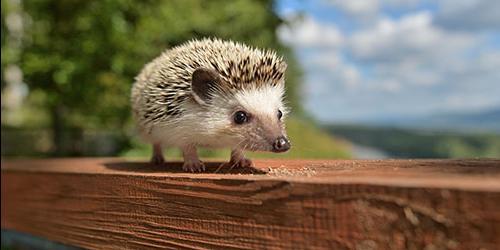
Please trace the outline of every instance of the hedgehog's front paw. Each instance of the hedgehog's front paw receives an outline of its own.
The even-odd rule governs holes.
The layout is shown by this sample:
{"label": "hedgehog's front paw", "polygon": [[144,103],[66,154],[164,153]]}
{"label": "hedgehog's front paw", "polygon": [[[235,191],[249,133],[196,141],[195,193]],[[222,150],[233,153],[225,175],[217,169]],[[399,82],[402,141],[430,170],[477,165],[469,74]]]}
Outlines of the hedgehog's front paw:
{"label": "hedgehog's front paw", "polygon": [[184,171],[189,172],[200,172],[205,171],[205,167],[204,163],[198,160],[194,160],[196,161],[185,161],[182,168],[183,168]]}
{"label": "hedgehog's front paw", "polygon": [[246,168],[253,167],[253,163],[250,159],[246,158],[243,158],[239,160],[236,165],[237,167]]}
{"label": "hedgehog's front paw", "polygon": [[236,160],[232,160],[229,162],[224,164],[224,167],[229,167],[230,169],[235,168],[246,168],[253,167],[253,163],[250,159],[246,158],[241,158]]}

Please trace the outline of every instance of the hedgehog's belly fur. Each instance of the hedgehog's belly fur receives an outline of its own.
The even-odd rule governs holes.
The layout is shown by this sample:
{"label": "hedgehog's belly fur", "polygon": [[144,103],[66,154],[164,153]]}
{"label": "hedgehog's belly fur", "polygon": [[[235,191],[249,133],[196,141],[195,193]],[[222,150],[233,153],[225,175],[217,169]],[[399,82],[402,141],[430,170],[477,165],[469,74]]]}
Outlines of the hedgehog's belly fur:
{"label": "hedgehog's belly fur", "polygon": [[163,146],[168,147],[175,147],[182,148],[190,145],[211,148],[220,148],[232,146],[233,142],[230,138],[225,138],[215,134],[208,134],[202,131],[197,131],[198,127],[194,128],[192,123],[188,121],[176,121],[176,123],[169,124],[155,125],[150,126],[148,134],[142,133],[144,139],[151,143],[159,143]]}
{"label": "hedgehog's belly fur", "polygon": [[225,128],[231,127],[231,122],[229,118],[219,116],[219,113],[224,113],[227,111],[215,110],[211,109],[207,111],[190,99],[189,99],[181,105],[183,112],[179,115],[175,117],[167,117],[160,122],[155,123],[151,122],[137,114],[136,119],[139,131],[143,139],[152,144],[159,143],[166,147],[177,147],[182,148],[188,146],[199,146],[213,148],[232,147],[238,143],[238,137],[229,135]]}

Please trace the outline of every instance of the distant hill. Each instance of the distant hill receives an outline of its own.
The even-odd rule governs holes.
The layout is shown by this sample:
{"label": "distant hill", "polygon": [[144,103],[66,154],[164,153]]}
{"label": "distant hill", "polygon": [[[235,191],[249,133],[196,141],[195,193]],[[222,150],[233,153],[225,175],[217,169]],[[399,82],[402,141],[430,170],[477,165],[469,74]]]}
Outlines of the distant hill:
{"label": "distant hill", "polygon": [[434,127],[447,127],[461,129],[468,129],[489,130],[493,131],[500,132],[500,108],[496,109],[479,112],[459,113],[455,113],[436,115],[429,117],[429,120],[433,123]]}
{"label": "distant hill", "polygon": [[369,124],[387,126],[407,128],[424,129],[452,130],[466,132],[489,132],[500,133],[500,106],[499,108],[475,112],[456,112],[438,113],[431,115],[417,117],[405,118],[397,117],[381,119],[368,122]]}
{"label": "distant hill", "polygon": [[479,157],[500,158],[500,134],[492,133],[464,133],[456,131],[452,132],[426,129],[418,129],[370,126],[362,125],[347,125],[329,125],[324,127],[336,137],[344,138],[356,144],[380,150],[386,153],[389,157],[402,158],[474,158]]}

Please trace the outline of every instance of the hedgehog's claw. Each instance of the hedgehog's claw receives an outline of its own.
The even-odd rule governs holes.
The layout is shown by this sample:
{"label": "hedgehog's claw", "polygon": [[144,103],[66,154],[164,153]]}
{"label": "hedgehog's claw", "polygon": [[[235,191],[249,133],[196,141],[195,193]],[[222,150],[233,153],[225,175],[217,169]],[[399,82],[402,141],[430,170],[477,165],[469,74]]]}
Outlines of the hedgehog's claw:
{"label": "hedgehog's claw", "polygon": [[198,161],[185,161],[183,165],[182,169],[187,172],[193,172],[191,173],[198,172],[202,172],[206,169],[204,164],[202,161],[196,160]]}
{"label": "hedgehog's claw", "polygon": [[232,159],[228,162],[227,163],[223,163],[219,168],[227,168],[229,171],[234,168],[249,168],[253,167],[253,163],[250,159],[246,158],[242,157],[244,158],[236,159]]}
{"label": "hedgehog's claw", "polygon": [[231,169],[235,167],[240,168],[246,168],[253,167],[253,164],[251,160],[245,157],[244,156],[243,151],[236,149],[234,149],[231,153],[231,158],[229,162],[224,165],[229,166],[230,170]]}
{"label": "hedgehog's claw", "polygon": [[237,162],[235,163],[235,167],[246,168],[252,167],[253,166],[253,162],[249,159],[247,158],[243,158],[241,159]]}

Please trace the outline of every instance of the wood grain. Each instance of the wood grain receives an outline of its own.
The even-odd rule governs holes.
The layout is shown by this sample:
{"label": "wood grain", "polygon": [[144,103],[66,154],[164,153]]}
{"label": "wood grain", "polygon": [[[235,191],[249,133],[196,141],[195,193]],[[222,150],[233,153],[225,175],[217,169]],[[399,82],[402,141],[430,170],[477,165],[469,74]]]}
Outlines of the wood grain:
{"label": "wood grain", "polygon": [[500,249],[500,160],[447,160],[315,161],[298,160],[294,161],[264,160],[256,162],[257,170],[241,169],[224,170],[214,173],[220,163],[214,162],[208,164],[208,173],[198,174],[181,173],[181,163],[169,163],[163,168],[155,168],[144,163],[113,158],[82,159],[18,160],[2,161],[2,188],[1,223],[2,228],[31,234],[66,244],[90,249],[140,249],[144,248],[191,249],[221,248],[234,249]]}

